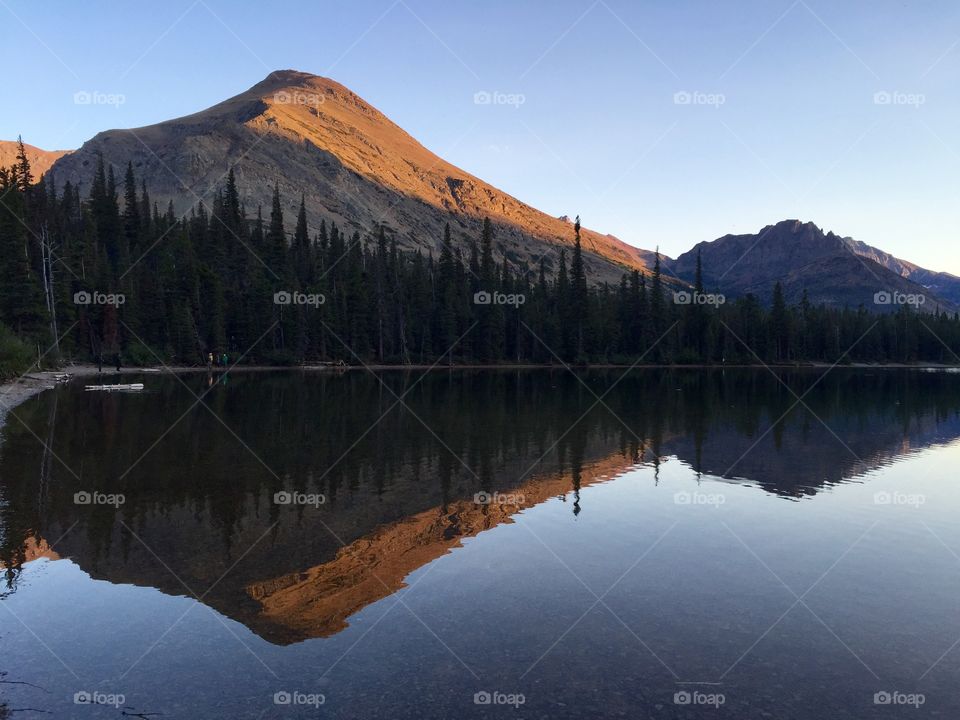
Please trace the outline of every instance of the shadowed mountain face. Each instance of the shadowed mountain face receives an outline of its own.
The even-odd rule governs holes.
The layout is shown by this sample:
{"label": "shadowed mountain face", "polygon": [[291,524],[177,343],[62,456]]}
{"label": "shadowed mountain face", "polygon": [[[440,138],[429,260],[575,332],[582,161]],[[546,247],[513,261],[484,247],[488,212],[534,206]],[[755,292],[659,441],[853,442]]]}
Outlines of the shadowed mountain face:
{"label": "shadowed mountain face", "polygon": [[[867,375],[836,370],[820,382],[815,372],[785,373],[781,379],[803,399],[815,414],[794,405],[796,399],[767,370],[708,372],[633,372],[593,371],[576,378],[567,372],[527,371],[434,373],[414,384],[417,374],[386,372],[381,379],[410,406],[390,409],[394,398],[369,374],[284,373],[235,375],[215,385],[201,406],[189,411],[207,378],[186,375],[190,391],[173,378],[150,377],[150,395],[109,396],[72,387],[42,396],[17,411],[30,428],[8,424],[0,453],[0,560],[14,589],[19,566],[37,557],[70,558],[96,579],[157,588],[172,595],[207,591],[204,602],[278,646],[335,634],[347,627],[353,614],[402,587],[409,573],[460,546],[461,542],[546,502],[566,502],[571,521],[590,509],[579,490],[625,473],[641,482],[658,482],[662,463],[680,461],[694,472],[738,482],[787,499],[811,498],[827,486],[857,478],[912,451],[960,437],[960,384],[953,374],[888,371]],[[123,505],[76,505],[75,492],[123,493]],[[277,504],[276,492],[324,495],[323,504]],[[580,380],[599,395],[610,389],[601,406]],[[497,493],[489,503],[474,497],[479,492]],[[45,453],[37,437],[57,452]]]}
{"label": "shadowed mountain face", "polygon": [[753,294],[769,303],[774,284],[781,281],[787,302],[799,303],[805,289],[811,304],[820,305],[857,307],[863,304],[868,310],[884,311],[897,310],[897,304],[875,304],[875,295],[881,292],[924,296],[926,300],[920,307],[921,311],[934,312],[938,309],[954,312],[958,307],[953,297],[957,294],[949,275],[930,273],[860,243],[823,231],[812,223],[786,220],[764,228],[756,234],[727,235],[711,242],[702,242],[670,263],[669,267],[681,278],[691,282],[694,278],[698,251],[702,258],[705,286],[733,297]]}
{"label": "shadowed mountain face", "polygon": [[856,254],[869,259],[897,274],[928,289],[931,293],[951,303],[956,306],[960,306],[960,277],[948,273],[929,270],[895,257],[884,251],[851,238],[843,238],[843,242]]}
{"label": "shadowed mountain face", "polygon": [[[232,166],[248,213],[254,215],[258,204],[269,210],[273,183],[279,183],[288,218],[293,218],[303,192],[310,226],[316,229],[323,218],[351,231],[369,232],[381,224],[396,231],[403,248],[438,248],[444,225],[449,221],[455,243],[479,238],[483,218],[488,216],[495,225],[495,242],[499,256],[535,267],[543,256],[554,270],[559,260],[559,249],[573,244],[573,229],[570,222],[544,214],[436,156],[358,95],[330,79],[290,70],[275,72],[249,90],[196,114],[141,128],[101,132],[54,167],[58,186],[69,180],[88,189],[100,154],[120,174],[131,160],[138,175],[145,178],[152,197],[163,207],[170,199],[179,215],[202,200],[210,206],[216,185],[223,185]],[[595,279],[618,280],[625,268],[645,268],[651,255],[609,236],[586,230],[583,237],[587,268]]]}

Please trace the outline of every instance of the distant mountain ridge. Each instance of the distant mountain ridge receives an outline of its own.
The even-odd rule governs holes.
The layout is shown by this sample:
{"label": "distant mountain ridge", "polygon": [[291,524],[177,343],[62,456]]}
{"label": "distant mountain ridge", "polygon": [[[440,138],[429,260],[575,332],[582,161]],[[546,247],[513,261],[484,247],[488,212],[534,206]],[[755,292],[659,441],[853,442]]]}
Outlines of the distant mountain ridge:
{"label": "distant mountain ridge", "polygon": [[[923,296],[919,307],[923,312],[957,311],[960,297],[960,279],[945,273],[933,273],[864,244],[823,230],[810,221],[787,220],[762,228],[757,234],[726,235],[713,241],[699,243],[689,251],[666,263],[667,268],[685,281],[694,281],[698,252],[702,259],[704,286],[732,297],[753,294],[768,303],[775,283],[781,282],[787,302],[799,303],[805,290],[810,303],[839,307],[863,307],[882,312],[896,310],[899,298]],[[892,298],[891,302],[882,302],[886,296]],[[929,286],[920,280],[931,280]]]}
{"label": "distant mountain ridge", "polygon": [[852,252],[872,260],[903,277],[925,287],[932,293],[955,305],[960,305],[960,277],[944,272],[939,272],[926,269],[915,264],[895,257],[884,251],[848,237],[842,238]]}

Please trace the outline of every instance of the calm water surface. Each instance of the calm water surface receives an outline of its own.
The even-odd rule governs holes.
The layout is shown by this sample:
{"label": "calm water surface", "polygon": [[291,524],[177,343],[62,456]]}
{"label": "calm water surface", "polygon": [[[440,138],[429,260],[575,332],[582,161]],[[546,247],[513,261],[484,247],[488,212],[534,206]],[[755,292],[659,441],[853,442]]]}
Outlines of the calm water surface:
{"label": "calm water surface", "polygon": [[787,718],[960,717],[960,499],[956,476],[960,452],[960,375],[942,372],[837,370],[770,373],[766,371],[478,371],[303,373],[143,376],[144,394],[87,393],[81,384],[42,394],[9,417],[0,445],[0,708],[14,717],[334,718]]}

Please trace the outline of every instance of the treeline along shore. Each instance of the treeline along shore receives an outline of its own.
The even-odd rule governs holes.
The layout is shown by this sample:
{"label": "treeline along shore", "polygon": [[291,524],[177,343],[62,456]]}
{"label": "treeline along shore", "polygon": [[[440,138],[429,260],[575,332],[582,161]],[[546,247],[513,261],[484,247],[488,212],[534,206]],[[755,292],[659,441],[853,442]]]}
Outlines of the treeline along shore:
{"label": "treeline along shore", "polygon": [[813,305],[804,297],[790,305],[777,282],[768,307],[753,295],[727,299],[703,285],[701,267],[690,286],[662,277],[659,255],[650,272],[626,271],[618,284],[592,283],[585,271],[579,222],[570,225],[576,241],[569,254],[560,248],[534,265],[515,263],[499,247],[489,221],[474,242],[454,244],[448,225],[436,243],[413,252],[399,250],[394,233],[381,225],[364,235],[321,220],[319,227],[309,227],[302,199],[297,217],[288,223],[277,186],[270,208],[245,208],[232,170],[208,207],[201,202],[182,218],[155,203],[130,164],[121,179],[100,161],[88,192],[46,176],[35,180],[24,152],[14,166],[0,170],[0,376],[18,375],[40,362],[49,367],[68,361],[130,366],[169,364],[196,366],[219,363],[282,366],[302,364],[367,365],[575,364],[956,363],[960,346],[960,316],[903,305],[888,313]]}

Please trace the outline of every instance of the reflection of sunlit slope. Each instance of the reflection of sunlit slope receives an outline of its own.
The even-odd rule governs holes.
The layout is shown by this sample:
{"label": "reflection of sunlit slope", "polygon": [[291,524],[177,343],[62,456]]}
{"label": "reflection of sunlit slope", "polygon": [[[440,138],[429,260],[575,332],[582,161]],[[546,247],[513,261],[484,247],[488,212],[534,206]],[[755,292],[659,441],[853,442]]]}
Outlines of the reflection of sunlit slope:
{"label": "reflection of sunlit slope", "polygon": [[[72,560],[93,579],[154,588],[169,595],[200,595],[207,606],[282,643],[306,636],[261,618],[264,608],[247,589],[289,586],[308,569],[344,561],[341,549],[415,517],[470,500],[480,488],[503,493],[533,468],[537,477],[566,472],[567,481],[549,491],[557,494],[571,490],[571,475],[619,452],[633,457],[622,432],[611,432],[612,421],[586,424],[565,434],[574,420],[543,401],[521,404],[537,410],[532,417],[511,417],[512,431],[503,437],[487,432],[512,395],[502,388],[512,374],[491,384],[485,374],[467,394],[486,400],[476,407],[447,381],[429,386],[431,405],[422,411],[446,431],[446,446],[412,430],[401,414],[394,413],[330,474],[324,471],[356,437],[346,417],[350,407],[370,407],[356,374],[345,379],[317,378],[316,383],[239,380],[231,386],[232,397],[248,398],[240,407],[258,409],[227,421],[244,436],[260,438],[259,456],[278,472],[275,479],[253,458],[245,464],[236,444],[216,441],[214,422],[200,414],[183,419],[166,437],[177,451],[154,463],[140,463],[121,488],[113,483],[166,426],[145,424],[142,413],[127,417],[121,430],[119,406],[138,408],[131,398],[94,399],[81,392],[46,396],[62,400],[56,417],[41,401],[26,419],[44,435],[55,416],[58,454],[83,472],[84,486],[64,468],[54,464],[56,482],[47,482],[39,494],[36,482],[43,457],[32,434],[9,426],[0,462],[0,487],[10,499],[0,510],[0,555],[15,568],[32,558],[22,551],[31,536],[57,540],[56,553]],[[280,506],[272,501],[278,484],[325,493],[328,501],[319,507]],[[123,490],[127,502],[120,507],[74,505],[74,492],[91,486]],[[395,588],[418,564],[412,551],[394,571],[381,567],[377,573]],[[374,591],[362,586],[354,603],[345,601],[341,619],[376,598]],[[479,520],[463,512],[462,533],[482,530]],[[169,399],[171,412],[180,413],[189,396]],[[163,393],[150,398],[155,409],[168,401]],[[532,486],[527,502],[547,496]],[[294,414],[292,399],[303,404],[302,414]],[[91,410],[101,414],[91,427]],[[292,425],[297,432],[274,432]],[[337,418],[323,425],[316,418]],[[312,411],[322,404],[325,415]]]}
{"label": "reflection of sunlit slope", "polygon": [[57,552],[51,549],[48,542],[42,538],[28,537],[21,546],[19,555],[9,565],[0,558],[0,569],[6,569],[10,566],[17,567],[21,564],[42,558],[46,558],[52,560],[56,560],[60,558]]}
{"label": "reflection of sunlit slope", "polygon": [[[570,492],[573,482],[570,473],[553,473],[532,479],[518,487],[501,493],[505,498],[517,502],[480,504],[469,499],[428,510],[383,527],[343,548],[334,560],[304,571],[249,585],[247,592],[262,606],[262,613],[251,619],[250,624],[257,633],[274,643],[282,644],[335,634],[347,626],[347,618],[364,607],[391,594],[404,586],[404,580],[410,573],[460,545],[461,541],[504,522],[511,522],[511,516],[524,509]],[[619,453],[610,457],[583,465],[580,485],[585,486],[609,479],[634,465]]]}
{"label": "reflection of sunlit slope", "polygon": [[[478,489],[525,494],[525,506],[571,491],[575,471],[585,485],[631,464],[631,459],[674,455],[697,471],[755,482],[763,489],[792,497],[856,476],[901,454],[960,437],[960,384],[947,376],[832,374],[804,399],[838,438],[803,407],[787,413],[795,398],[765,371],[679,372],[648,370],[623,377],[601,406],[566,372],[442,373],[425,378],[409,396],[414,410],[441,431],[442,440],[400,412],[388,414],[373,432],[365,433],[369,419],[387,408],[378,380],[360,374],[240,376],[209,398],[211,406],[240,437],[252,439],[258,459],[251,457],[207,412],[192,413],[168,427],[195,399],[172,380],[149,398],[101,397],[61,390],[19,411],[31,430],[9,424],[0,456],[0,555],[10,568],[44,554],[44,545],[29,538],[57,539],[55,553],[73,560],[94,579],[151,587],[171,595],[201,594],[205,604],[279,644],[337,633],[353,613],[398,589],[410,573],[456,546],[459,541],[509,518],[515,507],[478,507],[469,502]],[[74,505],[74,492],[97,487],[125,492],[127,503],[119,508]],[[272,502],[275,490],[295,488],[326,493],[327,503],[317,508],[281,506]],[[600,392],[621,374],[585,373],[585,381]],[[84,479],[45,455],[35,436],[54,438],[48,445]],[[162,452],[127,470],[163,432]],[[791,380],[800,394],[817,376],[799,374]],[[513,486],[534,466],[538,475],[519,488]],[[786,413],[786,420],[765,435],[773,422]],[[400,389],[403,376],[386,376]]]}

